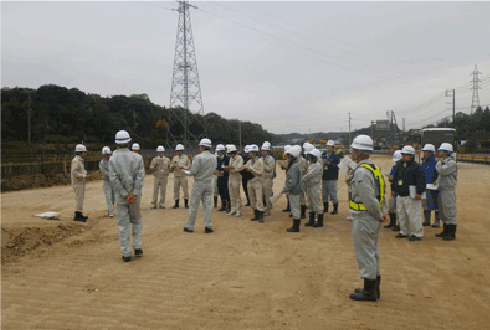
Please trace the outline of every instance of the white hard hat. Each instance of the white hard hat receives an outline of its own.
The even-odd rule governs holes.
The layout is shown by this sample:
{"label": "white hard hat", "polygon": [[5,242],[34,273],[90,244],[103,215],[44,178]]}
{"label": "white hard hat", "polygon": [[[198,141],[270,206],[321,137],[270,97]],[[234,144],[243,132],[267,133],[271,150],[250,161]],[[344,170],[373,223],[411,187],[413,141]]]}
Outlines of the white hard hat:
{"label": "white hard hat", "polygon": [[225,150],[225,146],[222,144],[218,144],[215,149],[217,151],[223,151]]}
{"label": "white hard hat", "polygon": [[328,140],[327,142],[327,146],[334,146],[335,145],[334,140]]}
{"label": "white hard hat", "polygon": [[425,144],[422,150],[423,151],[430,151],[435,152],[436,150],[435,151],[435,146],[432,144]]}
{"label": "white hard hat", "polygon": [[261,150],[266,150],[266,151],[270,150],[270,146],[271,148],[270,144],[264,142],[261,147]]}
{"label": "white hard hat", "polygon": [[416,153],[415,149],[411,146],[409,145],[404,146],[401,150],[401,154],[404,154],[415,155]]}
{"label": "white hard hat", "polygon": [[257,153],[259,150],[259,149],[257,145],[256,144],[252,144],[250,147],[250,152],[256,151]]}
{"label": "white hard hat", "polygon": [[156,150],[158,152],[164,152],[165,150],[165,148],[161,145],[159,145]]}
{"label": "white hard hat", "polygon": [[108,146],[104,146],[102,149],[102,155],[110,155],[111,153],[110,148]]}
{"label": "white hard hat", "polygon": [[131,140],[130,136],[128,132],[124,130],[120,130],[115,136],[115,143],[118,144],[128,144]]}
{"label": "white hard hat", "polygon": [[292,148],[296,148],[300,150],[300,154],[302,150],[302,149],[301,145],[293,145]]}
{"label": "white hard hat", "polygon": [[447,143],[442,143],[438,150],[444,150],[452,153],[453,152],[453,148],[451,144]]}
{"label": "white hard hat", "polygon": [[396,150],[393,155],[393,161],[400,161],[402,158],[401,150]]}
{"label": "white hard hat", "polygon": [[138,143],[134,143],[132,146],[132,150],[140,150],[140,147]]}
{"label": "white hard hat", "polygon": [[319,150],[315,148],[314,149],[308,152],[310,154],[318,158],[320,158],[321,154]]}
{"label": "white hard hat", "polygon": [[204,138],[200,140],[200,144],[199,144],[200,146],[211,147],[211,140],[206,138]]}
{"label": "white hard hat", "polygon": [[365,135],[361,134],[354,138],[353,142],[352,143],[351,148],[359,150],[364,150],[373,151],[374,149],[373,144],[373,140],[367,135]]}
{"label": "white hard hat", "polygon": [[229,145],[227,145],[227,153],[229,153],[237,150],[235,145],[231,144]]}
{"label": "white hard hat", "polygon": [[303,146],[304,153],[310,153],[308,152],[314,149],[314,146],[312,144],[308,143],[304,143]]}
{"label": "white hard hat", "polygon": [[177,144],[175,148],[176,151],[184,150],[185,148],[184,149],[184,145],[180,144]]}
{"label": "white hard hat", "polygon": [[294,146],[290,148],[289,148],[286,153],[289,154],[290,154],[294,157],[298,157],[299,156],[301,152],[301,148],[298,146]]}
{"label": "white hard hat", "polygon": [[75,150],[77,152],[81,152],[85,151],[85,152],[87,151],[86,147],[82,144],[77,144]]}
{"label": "white hard hat", "polygon": [[293,146],[289,145],[285,145],[284,148],[284,154],[286,154],[288,149],[289,149]]}

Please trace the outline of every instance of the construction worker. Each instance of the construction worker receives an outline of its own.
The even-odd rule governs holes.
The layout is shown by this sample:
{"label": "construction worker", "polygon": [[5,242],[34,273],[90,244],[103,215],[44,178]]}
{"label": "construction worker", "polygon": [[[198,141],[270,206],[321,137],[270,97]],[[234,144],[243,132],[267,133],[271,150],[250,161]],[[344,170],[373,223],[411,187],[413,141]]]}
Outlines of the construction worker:
{"label": "construction worker", "polygon": [[[247,189],[248,181],[250,181],[253,177],[251,173],[243,169],[240,173],[242,177],[242,188],[246,195],[247,202],[245,206],[250,206],[250,199],[249,194]],[[246,164],[250,158],[249,154],[250,150],[250,145],[246,145],[244,149],[242,154],[243,164]]]}
{"label": "construction worker", "polygon": [[106,197],[107,206],[108,210],[108,214],[111,219],[114,215],[114,192],[112,186],[110,182],[109,171],[109,159],[111,152],[108,146],[104,146],[102,150],[103,159],[99,163],[99,170],[101,171],[103,180],[103,190]]}
{"label": "construction worker", "polygon": [[[286,209],[282,210],[284,212],[291,212],[289,200],[289,196],[290,195],[286,194],[287,200],[287,205]],[[287,151],[293,146],[289,145],[285,145],[284,148],[283,155],[285,155],[285,157],[289,157],[287,155]],[[288,162],[281,162],[281,169],[287,171],[288,166]],[[287,180],[285,178],[285,180],[284,184],[286,185]]]}
{"label": "construction worker", "polygon": [[189,157],[184,154],[185,146],[181,144],[177,144],[175,149],[177,153],[172,160],[171,170],[173,170],[174,176],[174,196],[175,206],[174,204],[173,209],[179,208],[180,188],[181,186],[183,190],[185,208],[188,209],[189,208],[188,203],[189,197],[188,184],[188,180],[187,175],[182,171],[186,170],[190,170],[191,165],[191,161]]}
{"label": "construction worker", "polygon": [[[389,213],[390,223],[387,225],[383,227],[387,228],[393,228],[397,227],[396,222],[397,217],[396,216],[396,199],[397,195],[396,191],[394,196],[390,194],[389,207]],[[390,172],[388,178],[389,178],[390,186],[393,184],[393,179],[394,175],[402,160],[402,157],[401,150],[396,150],[393,155],[393,160],[395,163]],[[399,225],[398,227],[398,232],[399,230]]]}
{"label": "construction worker", "polygon": [[[300,154],[299,160],[299,164],[302,170],[302,175],[306,174],[308,170],[308,163],[307,159],[308,153],[314,149],[313,145],[309,143],[305,143],[304,142],[302,151],[303,149],[302,155]],[[303,186],[302,192],[300,196],[301,212],[301,219],[306,219],[306,213],[308,201],[307,200],[307,190],[306,186]],[[298,147],[301,149],[301,146]]]}
{"label": "construction worker", "polygon": [[453,149],[452,145],[448,143],[442,143],[439,148],[440,154],[440,158],[436,165],[436,169],[438,174],[437,184],[439,188],[439,193],[441,216],[443,223],[443,231],[435,236],[441,237],[446,241],[451,241],[456,239],[457,219],[456,221],[457,209],[456,193],[457,175],[458,171],[456,161],[451,156]]}
{"label": "construction worker", "polygon": [[385,210],[385,196],[383,176],[378,166],[373,165],[369,158],[370,154],[373,150],[373,140],[367,135],[358,135],[353,141],[351,147],[352,159],[357,165],[354,171],[351,187],[352,193],[349,203],[350,211],[353,219],[352,228],[355,253],[358,263],[360,276],[364,281],[364,289],[356,288],[354,293],[350,294],[350,298],[357,301],[376,301],[380,296],[380,269],[379,246],[378,244],[381,222],[387,222],[387,216],[384,214]]}
{"label": "construction worker", "polygon": [[398,193],[396,202],[398,219],[400,224],[400,232],[395,238],[404,238],[410,235],[409,241],[420,241],[424,233],[424,229],[422,225],[421,214],[422,201],[421,203],[422,194],[426,191],[425,175],[420,165],[415,162],[415,157],[416,151],[412,146],[406,145],[401,150],[402,158],[402,162],[396,171],[393,178],[392,189],[391,195],[393,196]]}
{"label": "construction worker", "polygon": [[273,156],[269,154],[270,148],[271,150],[271,145],[267,141],[262,144],[261,149],[261,157],[264,164],[264,172],[262,176],[263,194],[263,205],[265,206],[265,210],[264,215],[266,216],[270,215],[271,210],[272,206],[270,198],[272,197],[273,191],[272,192],[273,186],[273,180],[274,172],[276,165],[275,160]]}
{"label": "construction worker", "polygon": [[433,227],[440,227],[440,221],[438,205],[438,192],[436,184],[437,176],[435,154],[435,146],[431,144],[425,144],[422,150],[424,153],[424,157],[421,164],[422,170],[424,171],[426,182],[426,198],[422,200],[422,205],[424,212],[424,219],[423,226],[431,226],[431,211],[435,210],[435,222]]}
{"label": "construction worker", "polygon": [[140,147],[138,143],[134,143],[132,146],[132,152],[138,154],[140,153]]}
{"label": "construction worker", "polygon": [[251,202],[251,207],[255,216],[250,221],[255,221],[264,222],[263,217],[264,208],[263,203],[262,197],[263,193],[262,176],[264,172],[264,165],[262,159],[257,157],[259,150],[257,144],[252,144],[250,147],[250,158],[247,162],[243,167],[243,168],[254,176],[249,182],[248,180],[247,188]]}
{"label": "construction worker", "polygon": [[218,155],[217,162],[217,167],[216,169],[218,173],[217,176],[218,190],[221,201],[221,208],[217,211],[225,211],[230,212],[231,207],[230,202],[230,198],[228,186],[229,174],[225,169],[226,166],[229,166],[230,157],[226,155],[226,147],[222,144],[218,144],[216,147],[216,151]]}
{"label": "construction worker", "polygon": [[337,194],[338,182],[338,178],[340,158],[334,151],[334,145],[335,145],[333,140],[327,140],[327,150],[322,156],[323,162],[322,191],[324,212],[328,214],[329,206],[329,198],[332,202],[333,206],[332,216],[338,214],[338,198]]}
{"label": "construction worker", "polygon": [[87,151],[86,147],[82,144],[77,144],[75,148],[75,152],[76,154],[72,160],[71,165],[71,179],[72,187],[76,196],[75,210],[74,217],[73,221],[86,222],[88,217],[82,215],[85,188],[87,171],[84,168],[83,159],[87,156]]}
{"label": "construction worker", "polygon": [[117,206],[117,216],[120,243],[123,261],[127,262],[131,261],[132,250],[130,243],[131,230],[130,226],[132,226],[134,257],[140,257],[143,255],[142,244],[142,219],[140,211],[140,203],[145,175],[143,159],[141,155],[133,153],[129,149],[130,136],[127,131],[121,130],[115,135],[115,140],[118,150],[109,159],[109,175],[111,184],[114,189]]}
{"label": "construction worker", "polygon": [[153,199],[151,203],[151,209],[156,209],[157,207],[158,196],[160,190],[160,197],[159,208],[165,209],[165,205],[166,188],[170,171],[170,160],[164,156],[165,148],[160,144],[156,150],[158,152],[158,156],[153,159],[150,164],[149,168],[154,171],[154,184]]}
{"label": "construction worker", "polygon": [[191,169],[188,175],[194,176],[194,183],[191,192],[189,215],[184,231],[192,233],[194,229],[197,211],[200,203],[202,201],[204,212],[204,217],[205,233],[209,233],[213,232],[211,222],[211,199],[213,187],[212,186],[212,176],[216,173],[217,160],[215,156],[210,153],[211,147],[211,140],[205,138],[200,140],[200,149],[201,153],[195,157],[192,163]]}
{"label": "construction worker", "polygon": [[[323,227],[323,206],[321,202],[321,195],[322,173],[322,167],[319,162],[321,155],[319,149],[314,149],[308,153],[308,160],[310,164],[308,168],[307,174],[302,177],[302,182],[306,185],[307,189],[308,196],[307,196],[309,212],[309,222],[305,223],[305,226]],[[318,218],[315,224],[315,212]]]}
{"label": "construction worker", "polygon": [[293,219],[293,226],[287,229],[288,232],[299,232],[300,230],[301,217],[300,200],[300,196],[303,191],[302,184],[303,169],[301,167],[299,163],[301,156],[301,146],[293,146],[287,150],[288,160],[288,166],[286,176],[286,183],[284,187],[281,191],[281,195],[285,193],[289,195],[289,201]]}
{"label": "construction worker", "polygon": [[230,194],[231,210],[226,215],[236,215],[237,217],[241,216],[242,208],[240,186],[242,183],[242,175],[240,174],[243,169],[243,160],[241,156],[237,154],[236,145],[227,145],[227,152],[230,156],[230,161],[228,169],[229,173],[229,190]]}

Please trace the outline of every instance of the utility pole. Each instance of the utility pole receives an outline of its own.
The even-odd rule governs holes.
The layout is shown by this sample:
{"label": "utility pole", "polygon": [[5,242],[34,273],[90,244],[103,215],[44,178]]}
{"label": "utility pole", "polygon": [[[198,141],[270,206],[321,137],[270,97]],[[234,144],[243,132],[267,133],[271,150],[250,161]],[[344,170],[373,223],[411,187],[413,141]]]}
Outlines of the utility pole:
{"label": "utility pole", "polygon": [[455,108],[456,110],[455,103],[455,89],[449,90],[450,89],[446,90],[446,97],[450,97],[452,93],[452,119],[453,127],[455,127]]}
{"label": "utility pole", "polygon": [[242,143],[241,128],[241,122],[242,121],[238,120],[239,135],[239,139],[240,151],[242,150]]}
{"label": "utility pole", "polygon": [[28,145],[31,145],[31,95],[29,90],[28,95]]}
{"label": "utility pole", "polygon": [[478,89],[480,89],[478,86],[478,82],[480,81],[477,75],[481,73],[477,71],[477,66],[475,63],[475,69],[472,73],[473,77],[472,81],[473,85],[472,89],[473,91],[472,97],[471,114],[473,114],[473,109],[477,109],[480,105],[478,93]]}

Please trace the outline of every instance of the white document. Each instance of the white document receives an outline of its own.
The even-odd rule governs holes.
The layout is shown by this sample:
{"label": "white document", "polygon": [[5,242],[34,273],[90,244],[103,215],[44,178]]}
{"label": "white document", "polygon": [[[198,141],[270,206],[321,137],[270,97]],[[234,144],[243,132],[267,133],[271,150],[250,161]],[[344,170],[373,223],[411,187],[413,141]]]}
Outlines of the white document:
{"label": "white document", "polygon": [[426,189],[431,190],[436,190],[438,189],[437,185],[433,184],[427,184],[426,187]]}
{"label": "white document", "polygon": [[353,167],[352,165],[353,161],[348,157],[344,157],[340,163],[339,162],[339,167],[345,174],[346,176],[348,173],[348,168],[349,166]]}
{"label": "white document", "polygon": [[[416,186],[414,185],[410,185],[409,188],[410,194],[410,198],[414,200],[415,200],[416,190]],[[426,192],[423,192],[421,195],[421,199],[426,199]]]}
{"label": "white document", "polygon": [[59,220],[60,216],[60,214],[59,212],[49,211],[42,214],[37,214],[34,216],[49,220]]}

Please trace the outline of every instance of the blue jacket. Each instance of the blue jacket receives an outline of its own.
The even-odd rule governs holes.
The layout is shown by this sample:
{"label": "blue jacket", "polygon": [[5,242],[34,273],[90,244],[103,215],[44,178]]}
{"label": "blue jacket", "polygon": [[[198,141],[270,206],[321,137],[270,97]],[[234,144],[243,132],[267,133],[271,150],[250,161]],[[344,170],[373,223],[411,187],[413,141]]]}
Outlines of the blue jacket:
{"label": "blue jacket", "polygon": [[436,181],[437,177],[437,173],[436,168],[437,161],[435,159],[434,155],[432,155],[428,158],[429,159],[425,158],[422,160],[421,167],[425,174],[426,184],[431,184]]}
{"label": "blue jacket", "polygon": [[223,178],[223,177],[227,178],[229,176],[229,172],[225,170],[225,168],[224,167],[229,165],[230,163],[230,156],[226,155],[222,155],[224,156],[218,156],[217,159],[217,165],[216,170],[221,171],[219,172],[224,171],[224,176],[219,177],[219,178]]}
{"label": "blue jacket", "polygon": [[338,180],[338,176],[340,159],[339,155],[334,152],[330,155],[326,152],[322,154],[322,159],[325,161],[323,162],[328,161],[331,163],[328,165],[324,164],[323,167],[323,174],[322,179],[323,181],[330,180]]}

